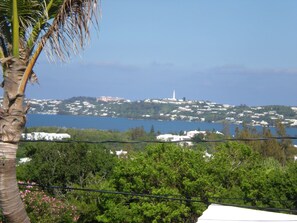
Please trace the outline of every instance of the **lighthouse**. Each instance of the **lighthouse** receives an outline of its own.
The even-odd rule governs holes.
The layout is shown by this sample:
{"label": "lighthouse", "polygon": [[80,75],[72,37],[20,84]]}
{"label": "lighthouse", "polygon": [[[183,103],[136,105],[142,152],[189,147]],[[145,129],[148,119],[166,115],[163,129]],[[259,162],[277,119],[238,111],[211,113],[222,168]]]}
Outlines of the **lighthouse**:
{"label": "lighthouse", "polygon": [[175,90],[173,90],[173,94],[172,99],[175,100],[176,100]]}

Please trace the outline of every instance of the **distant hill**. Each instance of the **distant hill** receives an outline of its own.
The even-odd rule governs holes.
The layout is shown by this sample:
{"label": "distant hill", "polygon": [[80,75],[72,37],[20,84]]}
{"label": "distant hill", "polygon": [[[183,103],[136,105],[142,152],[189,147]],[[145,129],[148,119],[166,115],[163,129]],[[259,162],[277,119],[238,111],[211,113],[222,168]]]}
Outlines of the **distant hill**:
{"label": "distant hill", "polygon": [[31,107],[28,113],[39,114],[52,114],[75,115],[85,115],[107,117],[122,117],[136,119],[174,120],[198,121],[207,122],[225,122],[237,124],[245,123],[250,125],[273,126],[276,120],[281,120],[286,126],[297,127],[297,107],[283,106],[276,105],[268,106],[258,106],[250,107],[245,105],[235,106],[224,104],[219,104],[208,101],[195,101],[168,99],[151,99],[135,101],[126,100],[121,98],[105,97],[96,98],[90,97],[74,97],[66,100],[42,100],[32,99],[28,100]]}

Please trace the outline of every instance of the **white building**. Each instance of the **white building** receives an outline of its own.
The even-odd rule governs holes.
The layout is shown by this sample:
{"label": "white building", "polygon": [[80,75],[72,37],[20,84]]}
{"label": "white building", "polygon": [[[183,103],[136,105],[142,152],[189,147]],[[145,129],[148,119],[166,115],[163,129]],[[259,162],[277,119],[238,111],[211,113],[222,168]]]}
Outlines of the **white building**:
{"label": "white building", "polygon": [[201,134],[205,136],[207,133],[208,132],[204,131],[192,130],[194,131],[190,131],[186,132],[186,135],[192,138],[196,135]]}
{"label": "white building", "polygon": [[31,140],[46,140],[50,141],[59,140],[69,139],[72,137],[69,134],[65,133],[53,133],[37,132],[34,132],[30,133],[23,133],[22,135],[22,139]]}
{"label": "white building", "polygon": [[205,210],[200,218],[199,216],[197,223],[222,223],[220,222],[229,223],[263,223],[263,222],[267,223],[271,223],[282,222],[282,223],[289,222],[297,222],[297,215],[278,213],[258,210],[238,207],[222,205],[215,204],[211,204],[206,211]]}
{"label": "white building", "polygon": [[[205,136],[207,133],[206,131],[202,131],[194,130],[192,131],[185,132],[184,131],[185,135],[179,135],[167,134],[163,134],[159,135],[156,137],[157,139],[158,140],[170,142],[174,142],[185,141],[180,143],[181,145],[185,144],[189,145],[193,145],[193,143],[189,141],[196,135],[201,134]],[[222,134],[223,133],[217,132],[215,133],[220,134]]]}
{"label": "white building", "polygon": [[180,141],[190,140],[191,138],[192,137],[181,135],[166,134],[162,134],[157,136],[157,140],[165,141],[169,141],[173,142]]}
{"label": "white building", "polygon": [[[122,150],[118,150],[120,151],[115,151],[115,155],[116,154],[118,158],[127,158],[128,152],[129,151]],[[114,152],[110,150],[110,154],[114,154]]]}
{"label": "white building", "polygon": [[123,150],[118,150],[120,151],[116,151],[116,156],[117,154],[118,158],[122,157],[126,157],[128,153],[127,151]]}
{"label": "white building", "polygon": [[23,157],[25,158],[20,158],[19,163],[21,164],[26,163],[31,161],[32,159],[28,157]]}

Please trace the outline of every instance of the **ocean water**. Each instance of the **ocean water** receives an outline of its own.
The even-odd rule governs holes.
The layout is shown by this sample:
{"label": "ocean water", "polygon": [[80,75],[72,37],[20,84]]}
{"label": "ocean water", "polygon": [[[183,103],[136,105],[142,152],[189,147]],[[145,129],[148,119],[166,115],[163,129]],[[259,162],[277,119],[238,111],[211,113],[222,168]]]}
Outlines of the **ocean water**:
{"label": "ocean water", "polygon": [[124,118],[99,117],[93,116],[86,116],[64,115],[51,115],[29,114],[27,117],[27,127],[42,126],[51,126],[71,128],[88,129],[111,130],[121,131],[125,131],[129,129],[139,127],[143,127],[146,131],[150,131],[150,130],[153,125],[155,132],[159,131],[162,133],[176,132],[193,130],[197,129],[204,130],[212,130],[214,129],[219,131],[222,130],[222,124],[214,123],[197,122],[177,121],[169,121],[147,120],[139,120]]}
{"label": "ocean water", "polygon": [[[200,130],[204,130],[213,131],[211,130],[219,131],[223,131],[223,124],[217,123],[198,122],[178,121],[169,121],[147,120],[137,120],[125,118],[98,117],[94,116],[86,116],[64,115],[50,115],[32,114],[27,115],[27,127],[45,126],[87,129],[110,130],[121,131],[125,131],[129,129],[139,127],[143,127],[146,131],[150,131],[151,127],[154,127],[155,132],[159,131],[162,133],[178,133],[181,131]],[[297,136],[297,128],[287,128],[287,135],[292,136]],[[236,127],[241,127],[236,125],[230,125],[230,133],[234,134]],[[262,127],[256,126],[257,130],[261,131]],[[272,132],[275,132],[275,128],[271,128]]]}

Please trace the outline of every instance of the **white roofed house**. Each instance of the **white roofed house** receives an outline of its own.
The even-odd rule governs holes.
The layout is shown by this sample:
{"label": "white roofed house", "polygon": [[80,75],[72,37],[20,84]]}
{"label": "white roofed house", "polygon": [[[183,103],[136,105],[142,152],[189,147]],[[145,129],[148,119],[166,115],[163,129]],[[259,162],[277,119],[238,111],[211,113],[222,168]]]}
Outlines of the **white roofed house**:
{"label": "white roofed house", "polygon": [[124,158],[127,158],[128,152],[124,150],[119,150],[121,151],[116,151],[116,154],[118,158],[122,158],[120,157]]}
{"label": "white roofed house", "polygon": [[202,216],[199,217],[197,223],[222,223],[220,222],[229,223],[243,223],[241,222],[250,223],[270,223],[283,222],[281,223],[290,222],[297,222],[297,215],[287,214],[272,212],[258,210],[239,207],[230,206],[214,204],[211,204],[206,211],[203,212]]}
{"label": "white roofed house", "polygon": [[[195,136],[199,135],[203,139],[204,139],[208,132],[206,131],[194,130],[192,131],[184,132],[184,135],[165,134],[163,134],[156,136],[156,139],[161,141],[172,142],[179,142],[179,144],[183,146],[184,145],[192,146],[193,144],[192,140],[193,140]],[[216,130],[215,134],[223,135],[224,134]],[[185,142],[182,142],[183,141]]]}
{"label": "white roofed house", "polygon": [[114,152],[110,150],[110,154],[116,154],[117,157],[120,158],[127,158],[128,156],[128,151],[122,150],[115,151],[115,153]]}
{"label": "white roofed house", "polygon": [[192,130],[194,131],[189,131],[185,134],[188,134],[186,135],[192,138],[196,135],[199,135],[200,134],[205,136],[207,133],[206,131]]}
{"label": "white roofed house", "polygon": [[169,142],[173,142],[186,141],[184,142],[179,143],[182,145],[186,144],[189,145],[193,145],[191,144],[193,143],[188,141],[191,140],[191,137],[187,135],[181,135],[165,134],[161,134],[163,135],[159,135],[155,138],[157,138],[157,140]]}
{"label": "white roofed house", "polygon": [[55,133],[37,132],[33,132],[31,133],[23,133],[22,135],[22,139],[29,140],[46,140],[51,141],[60,140],[69,139],[72,137],[67,133]]}

